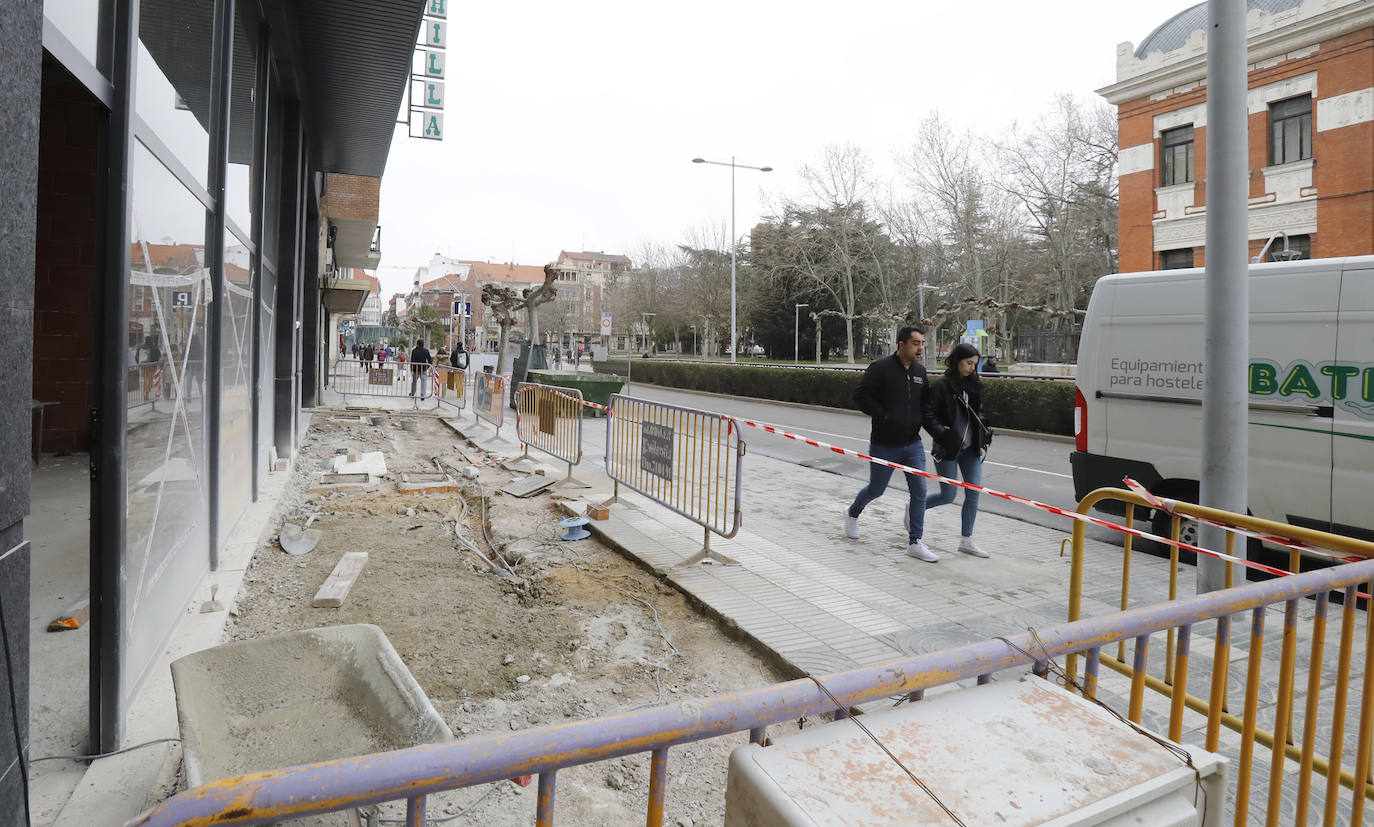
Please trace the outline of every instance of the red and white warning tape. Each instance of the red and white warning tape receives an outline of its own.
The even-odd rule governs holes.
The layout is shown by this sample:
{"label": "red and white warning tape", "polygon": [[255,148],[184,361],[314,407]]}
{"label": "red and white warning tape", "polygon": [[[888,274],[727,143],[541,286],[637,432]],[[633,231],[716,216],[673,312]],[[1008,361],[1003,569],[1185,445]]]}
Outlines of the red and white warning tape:
{"label": "red and white warning tape", "polygon": [[[1288,576],[1290,572],[1260,563],[1204,548],[1181,541],[1176,541],[1144,531],[1023,497],[955,479],[948,479],[934,473],[873,457],[867,454],[795,434],[778,427],[737,417],[741,423],[772,434],[844,455],[851,456],[896,470],[949,484],[1042,510],[1080,522],[1099,526],[1144,539],[1151,540],[1242,565],[1278,576]],[[1267,535],[1249,534],[1264,539],[1270,539]],[[1233,530],[1239,530],[1232,526],[1215,524]]]}

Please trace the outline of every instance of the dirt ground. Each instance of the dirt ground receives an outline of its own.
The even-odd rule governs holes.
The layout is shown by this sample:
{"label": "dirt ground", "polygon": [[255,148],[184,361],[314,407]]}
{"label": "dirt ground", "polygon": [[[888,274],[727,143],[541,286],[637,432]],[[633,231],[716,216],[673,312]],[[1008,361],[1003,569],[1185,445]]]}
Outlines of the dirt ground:
{"label": "dirt ground", "polygon": [[[332,624],[369,623],[379,625],[457,738],[604,715],[773,683],[786,677],[691,607],[678,592],[593,538],[574,542],[559,541],[561,513],[548,492],[522,500],[496,491],[515,477],[469,443],[464,452],[454,431],[434,416],[416,416],[417,430],[403,431],[394,412],[385,425],[338,422],[318,411],[276,521],[302,523],[313,513],[324,537],[317,549],[303,556],[287,555],[273,541],[255,554],[226,634],[231,641]],[[643,822],[647,803],[649,756],[645,753],[559,772],[555,822],[576,826]],[[720,824],[723,819],[728,754],[748,737],[745,733],[673,748],[669,753],[666,825]],[[537,787],[502,783],[430,797],[430,820],[467,812],[451,824],[480,823],[487,827],[533,824]],[[339,452],[384,451],[389,474],[371,489],[313,493],[306,491]],[[343,552],[368,551],[368,563],[341,608],[312,609],[311,600]],[[401,472],[435,472],[435,457],[461,477],[461,470],[483,459],[477,480],[464,480],[460,492],[424,495],[397,492]],[[403,818],[403,807],[392,804],[380,813],[387,820]],[[513,570],[513,574],[495,574],[487,561]]]}

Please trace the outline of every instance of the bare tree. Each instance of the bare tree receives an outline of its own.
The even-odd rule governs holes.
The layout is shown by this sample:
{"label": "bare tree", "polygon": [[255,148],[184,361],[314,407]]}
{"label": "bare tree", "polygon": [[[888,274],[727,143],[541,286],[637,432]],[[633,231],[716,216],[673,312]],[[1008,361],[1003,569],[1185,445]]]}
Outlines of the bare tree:
{"label": "bare tree", "polygon": [[1057,95],[1051,109],[1037,119],[1031,129],[1023,131],[1015,124],[996,146],[999,159],[1007,173],[1002,189],[1020,202],[1031,224],[1043,270],[1052,277],[1052,289],[1048,299],[1054,306],[1067,311],[1080,305],[1097,277],[1115,269],[1116,209],[1115,175],[1116,151],[1114,124],[1104,116],[1105,106],[1088,112],[1070,95]]}
{"label": "bare tree", "polygon": [[[790,282],[826,297],[832,306],[829,313],[845,319],[847,360],[853,364],[856,355],[854,322],[864,318],[874,302],[874,284],[887,284],[887,270],[895,264],[891,241],[870,205],[873,189],[871,163],[866,153],[854,144],[826,146],[819,165],[803,167],[801,174],[810,191],[809,199],[783,202],[781,213],[768,219],[761,231],[765,248],[755,252],[763,276],[777,283]],[[886,304],[893,298],[884,291],[877,303]],[[883,311],[890,314],[899,308],[888,306]]]}

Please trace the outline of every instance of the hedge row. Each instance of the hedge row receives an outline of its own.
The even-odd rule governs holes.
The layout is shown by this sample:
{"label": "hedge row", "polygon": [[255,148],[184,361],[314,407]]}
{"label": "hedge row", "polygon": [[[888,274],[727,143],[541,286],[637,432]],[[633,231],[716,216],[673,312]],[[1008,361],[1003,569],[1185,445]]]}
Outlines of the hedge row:
{"label": "hedge row", "polygon": [[[817,405],[856,410],[851,397],[862,374],[851,371],[709,365],[634,359],[632,371],[632,380],[671,387],[730,395]],[[1074,384],[1067,382],[1001,378],[985,379],[984,411],[993,427],[1066,435],[1073,435]],[[627,368],[625,360],[592,363],[595,371],[624,376]]]}

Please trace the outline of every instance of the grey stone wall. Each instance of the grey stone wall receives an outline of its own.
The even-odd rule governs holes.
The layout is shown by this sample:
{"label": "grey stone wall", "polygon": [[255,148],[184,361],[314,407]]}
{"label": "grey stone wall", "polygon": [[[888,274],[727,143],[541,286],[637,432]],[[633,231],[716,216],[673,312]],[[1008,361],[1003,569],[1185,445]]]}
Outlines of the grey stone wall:
{"label": "grey stone wall", "polygon": [[[1,825],[24,824],[23,783],[18,756],[27,749],[28,617],[29,555],[22,546],[22,522],[29,512],[31,412],[27,389],[31,389],[33,287],[37,185],[39,109],[42,61],[40,0],[5,0],[0,6],[0,102],[0,143],[6,167],[0,178],[0,352],[7,354],[0,362],[0,412],[0,556],[0,600],[11,652],[0,675],[0,814]],[[17,709],[21,745],[15,744],[10,701]]]}

